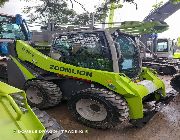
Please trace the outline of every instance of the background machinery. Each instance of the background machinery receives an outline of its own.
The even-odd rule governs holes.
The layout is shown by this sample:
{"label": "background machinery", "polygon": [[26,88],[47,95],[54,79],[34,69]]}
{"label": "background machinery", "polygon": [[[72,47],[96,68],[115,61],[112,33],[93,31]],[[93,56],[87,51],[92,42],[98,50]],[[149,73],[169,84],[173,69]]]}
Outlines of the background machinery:
{"label": "background machinery", "polygon": [[[26,41],[30,41],[31,37],[30,32],[26,23],[25,19],[22,18],[21,15],[17,14],[16,16],[12,16],[3,14],[0,14],[0,38],[7,39],[18,39]],[[7,43],[5,42],[1,42],[0,47],[0,53],[1,57],[3,55],[7,55],[8,53],[7,47]]]}
{"label": "background machinery", "polygon": [[[168,25],[164,22],[167,18],[180,9],[180,5],[179,1],[176,1],[170,0],[163,5],[152,10],[148,16],[141,22],[134,22],[136,21],[129,22],[125,22],[119,23],[120,25],[119,27],[115,27],[117,28],[122,32],[140,36],[140,41],[139,43],[141,47],[141,54],[143,61],[143,66],[149,67],[155,69],[159,74],[172,75],[177,73],[178,69],[179,61],[175,60],[174,60],[172,56],[175,55],[175,56],[179,53],[175,53],[174,49],[175,45],[173,41],[174,40],[164,39],[158,38],[157,33],[160,33],[167,30],[168,29]],[[115,3],[112,3],[111,6],[109,17],[109,23],[107,23],[109,26],[111,28],[115,26],[115,22],[113,22],[114,15],[115,9],[116,8]],[[159,51],[158,48],[164,46],[163,43],[166,44],[167,50],[166,49]]]}
{"label": "background machinery", "polygon": [[[178,61],[173,59],[172,55],[174,55],[174,46],[175,46],[174,42],[168,39],[162,39],[157,37],[157,33],[155,31],[154,34],[146,34],[141,36],[141,41],[146,47],[146,48],[150,47],[150,49],[149,49],[152,56],[151,60],[150,58],[149,60],[145,55],[143,58],[143,65],[146,66],[151,67],[157,70],[158,73],[168,75],[172,75],[177,73],[178,71],[178,67],[179,63]],[[173,14],[180,9],[180,5],[179,1],[172,1],[170,0],[160,7],[153,10],[150,13],[143,21],[148,22],[154,21],[158,21],[162,23],[164,23],[164,20],[171,16]],[[159,52],[160,47],[162,48],[163,46],[167,48],[168,49],[160,50]]]}
{"label": "background machinery", "polygon": [[7,70],[6,69],[6,62],[3,61],[6,61],[6,56],[8,56],[8,47],[7,49],[8,43],[8,39],[18,39],[26,41],[30,41],[31,39],[30,31],[29,30],[25,20],[20,16],[22,15],[17,14],[16,16],[12,16],[3,14],[0,14],[0,40],[1,38],[0,45],[0,69],[1,73],[0,74],[0,78],[4,78],[8,76],[5,74]]}
{"label": "background machinery", "polygon": [[156,70],[159,74],[172,75],[176,74],[178,72],[179,66],[178,68],[179,63],[178,59],[174,59],[174,54],[176,45],[174,41],[166,38],[158,38],[155,40],[157,41],[152,44],[151,40],[150,42],[149,40],[149,44],[145,49],[142,54],[144,55],[143,58],[143,66],[151,67],[152,68]]}
{"label": "background machinery", "polygon": [[[114,28],[116,23],[116,24],[120,24],[119,27],[115,27],[118,29],[122,32],[140,36],[140,41],[139,43],[141,47],[141,54],[143,61],[143,66],[149,67],[155,69],[159,74],[172,75],[177,73],[178,71],[178,67],[179,63],[176,59],[175,61],[172,56],[174,52],[174,45],[171,40],[166,39],[163,41],[162,39],[158,38],[157,37],[157,33],[160,33],[167,30],[169,26],[163,21],[166,19],[178,10],[180,9],[180,5],[179,1],[176,1],[170,0],[163,5],[152,10],[148,16],[141,22],[134,22],[136,21],[128,22],[121,22],[123,23],[118,22],[113,22],[114,15],[115,9],[119,6],[114,3],[111,4],[110,12],[109,17],[109,23],[103,23],[103,27],[105,27],[105,24],[109,24],[109,28]],[[168,45],[167,46],[168,50],[161,51],[161,52],[157,50],[158,46],[163,46],[158,44],[166,43],[167,41]],[[149,56],[147,57],[148,54],[150,54],[150,58]]]}

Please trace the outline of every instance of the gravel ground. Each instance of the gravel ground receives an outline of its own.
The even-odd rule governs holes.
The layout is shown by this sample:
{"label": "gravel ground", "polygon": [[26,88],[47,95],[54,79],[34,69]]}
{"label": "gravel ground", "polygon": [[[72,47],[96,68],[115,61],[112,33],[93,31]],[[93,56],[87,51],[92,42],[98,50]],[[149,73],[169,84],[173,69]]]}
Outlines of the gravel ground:
{"label": "gravel ground", "polygon": [[[135,128],[128,124],[119,125],[113,129],[103,130],[89,128],[75,121],[71,116],[67,109],[66,103],[64,102],[57,106],[53,108],[46,110],[47,112],[57,119],[57,121],[61,123],[65,130],[77,130],[81,131],[82,129],[85,133],[68,134],[70,140],[111,140],[109,139],[116,140],[180,140],[180,95],[178,95],[166,106],[159,112],[142,128]],[[171,90],[171,88],[169,84],[171,77],[163,76],[160,77],[165,81],[167,90]]]}

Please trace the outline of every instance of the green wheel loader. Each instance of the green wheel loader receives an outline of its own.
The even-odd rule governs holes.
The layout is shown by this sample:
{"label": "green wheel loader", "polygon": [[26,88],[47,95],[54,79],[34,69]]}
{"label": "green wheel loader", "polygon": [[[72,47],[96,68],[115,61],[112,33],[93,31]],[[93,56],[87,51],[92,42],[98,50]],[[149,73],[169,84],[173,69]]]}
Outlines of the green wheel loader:
{"label": "green wheel loader", "polygon": [[[157,110],[148,110],[145,104],[151,101],[159,102],[166,96],[164,83],[156,74],[153,70],[141,66],[140,53],[136,38],[120,32],[118,31],[112,36],[108,30],[103,30],[90,30],[71,32],[65,32],[57,35],[53,42],[50,52],[50,56],[45,55],[24,41],[9,37],[7,38],[0,37],[0,42],[6,42],[9,54],[6,60],[1,61],[0,69],[2,69],[1,75],[5,77],[2,79],[15,87],[26,90],[27,99],[30,105],[40,108],[48,108],[59,104],[62,99],[68,100],[68,107],[73,116],[79,121],[84,124],[91,127],[103,129],[113,127],[122,122],[128,120],[134,124],[142,125],[150,119],[149,113],[151,117]],[[5,30],[1,30],[2,35]],[[12,22],[7,19],[9,24]]]}
{"label": "green wheel loader", "polygon": [[113,38],[107,30],[85,30],[87,31],[73,32],[69,32],[61,34],[55,39],[50,52],[50,57],[43,54],[32,47],[25,42],[20,40],[13,40],[9,41],[9,50],[10,54],[7,63],[7,79],[10,84],[25,90],[29,104],[41,108],[46,108],[54,106],[60,102],[62,98],[68,100],[68,107],[73,116],[82,123],[91,127],[104,129],[116,126],[120,122],[130,119],[130,122],[138,122],[143,123],[139,120],[147,121],[146,118],[145,106],[143,105],[150,101],[158,101],[165,96],[165,86],[162,80],[158,78],[154,71],[150,69],[141,66],[140,53],[135,38],[133,39],[124,34],[117,32]]}
{"label": "green wheel loader", "polygon": [[[25,92],[23,91],[8,85],[2,82],[0,82],[0,133],[0,137],[4,139],[5,140],[13,140],[11,139],[20,140],[64,140],[68,139],[66,135],[61,132],[63,129],[58,123],[45,112],[35,108],[32,110],[27,103],[26,96]],[[58,131],[55,133],[53,133],[49,131]]]}

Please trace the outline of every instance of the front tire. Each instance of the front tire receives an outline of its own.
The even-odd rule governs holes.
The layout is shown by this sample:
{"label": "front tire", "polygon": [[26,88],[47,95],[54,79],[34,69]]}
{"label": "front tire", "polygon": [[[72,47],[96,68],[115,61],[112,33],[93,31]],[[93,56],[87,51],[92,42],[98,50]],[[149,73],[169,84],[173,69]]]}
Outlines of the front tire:
{"label": "front tire", "polygon": [[62,96],[62,92],[61,92],[59,87],[55,84],[53,82],[37,80],[31,80],[33,81],[28,81],[25,85],[25,89],[27,97],[28,102],[30,106],[35,107],[42,109],[51,107],[56,105],[60,103]]}
{"label": "front tire", "polygon": [[115,126],[120,122],[127,120],[129,115],[128,110],[129,110],[126,102],[121,96],[117,95],[113,92],[105,89],[91,88],[87,88],[89,89],[82,90],[72,95],[70,99],[68,101],[68,108],[74,118],[80,122],[90,127],[95,128],[105,129],[110,128]]}

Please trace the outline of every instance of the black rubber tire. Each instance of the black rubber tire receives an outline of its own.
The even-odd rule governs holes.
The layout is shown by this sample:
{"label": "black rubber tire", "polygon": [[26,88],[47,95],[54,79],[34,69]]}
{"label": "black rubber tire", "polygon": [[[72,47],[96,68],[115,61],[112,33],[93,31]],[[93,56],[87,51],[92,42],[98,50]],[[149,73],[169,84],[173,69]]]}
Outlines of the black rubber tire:
{"label": "black rubber tire", "polygon": [[172,78],[170,83],[173,89],[174,89],[179,92],[180,92],[180,74],[179,74],[177,75],[176,75]]}
{"label": "black rubber tire", "polygon": [[163,67],[162,70],[162,71],[164,75],[173,75],[177,73],[177,71],[174,66],[165,66],[167,67]]}
{"label": "black rubber tire", "polygon": [[27,95],[27,99],[30,106],[35,107],[42,109],[47,108],[54,106],[55,106],[60,103],[60,102],[62,98],[62,93],[60,89],[57,85],[52,82],[47,81],[35,80],[31,80],[33,81],[29,81],[25,84],[24,88],[27,94],[27,92],[28,88],[32,87],[36,87],[39,91],[39,93],[38,93],[41,98],[42,96],[42,100],[41,102],[36,104],[36,103],[31,102],[30,99],[29,100]]}
{"label": "black rubber tire", "polygon": [[[78,121],[89,127],[103,129],[111,128],[117,125],[118,125],[119,122],[122,122],[128,119],[129,113],[129,109],[125,100],[121,96],[117,95],[113,92],[105,89],[91,88],[87,88],[89,89],[82,90],[72,95],[68,101],[68,108],[74,118]],[[105,119],[101,121],[91,121],[84,118],[77,112],[76,107],[76,103],[82,99],[87,99],[94,100],[104,105],[105,108],[107,112],[107,115]]]}
{"label": "black rubber tire", "polygon": [[64,128],[59,124],[58,124],[56,120],[50,116],[44,111],[41,111],[37,108],[33,108],[33,111],[39,119],[44,126],[45,128],[48,132],[52,131],[56,132],[54,131],[57,131],[57,133],[48,133],[46,132],[43,138],[43,140],[68,140],[68,136],[63,133],[64,132]]}

